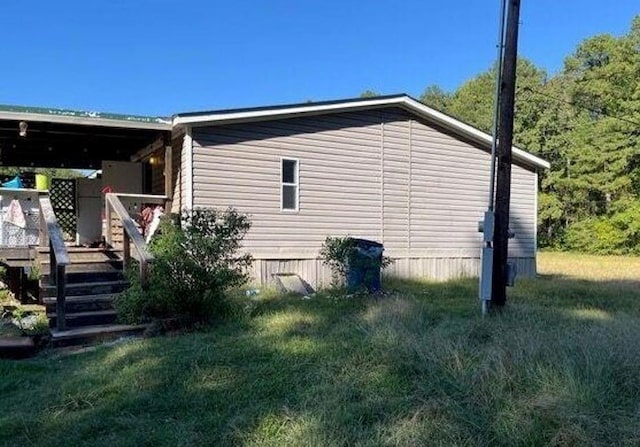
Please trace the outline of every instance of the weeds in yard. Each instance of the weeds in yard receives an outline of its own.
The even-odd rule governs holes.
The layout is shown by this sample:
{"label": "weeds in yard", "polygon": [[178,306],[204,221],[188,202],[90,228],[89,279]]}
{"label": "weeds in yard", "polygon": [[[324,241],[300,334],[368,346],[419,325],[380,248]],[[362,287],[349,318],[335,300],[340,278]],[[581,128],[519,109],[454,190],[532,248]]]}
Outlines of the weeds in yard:
{"label": "weeds in yard", "polygon": [[65,397],[65,401],[60,405],[57,405],[48,409],[51,412],[54,419],[59,417],[69,412],[93,409],[95,405],[91,402],[95,399],[95,394],[90,393],[85,396],[75,396],[70,394]]}
{"label": "weeds in yard", "polygon": [[24,305],[12,298],[8,296],[5,301],[0,300],[0,336],[11,337],[23,335],[30,336],[45,336],[49,334],[49,322],[44,311],[44,307],[36,305]]}
{"label": "weeds in yard", "polygon": [[522,280],[510,292],[507,310],[498,316],[484,319],[478,313],[475,279],[439,284],[401,281],[389,282],[386,295],[374,298],[359,296],[339,300],[331,293],[319,293],[311,300],[261,293],[252,299],[256,305],[249,315],[236,317],[207,332],[135,341],[64,358],[46,356],[22,362],[0,362],[0,389],[4,410],[0,415],[0,444],[9,445],[172,445],[244,445],[367,446],[424,445],[435,446],[636,445],[640,435],[640,376],[636,370],[640,362],[640,295],[632,277],[619,276],[615,280],[619,287],[608,288],[610,278],[602,282],[562,274],[561,261],[552,258],[559,268],[538,280]]}
{"label": "weeds in yard", "polygon": [[[48,318],[44,312],[35,312],[27,311],[24,307],[20,306],[12,311],[12,320],[16,322],[17,327],[22,334],[29,336],[47,335],[50,331]],[[32,321],[26,322],[27,317],[32,318]]]}

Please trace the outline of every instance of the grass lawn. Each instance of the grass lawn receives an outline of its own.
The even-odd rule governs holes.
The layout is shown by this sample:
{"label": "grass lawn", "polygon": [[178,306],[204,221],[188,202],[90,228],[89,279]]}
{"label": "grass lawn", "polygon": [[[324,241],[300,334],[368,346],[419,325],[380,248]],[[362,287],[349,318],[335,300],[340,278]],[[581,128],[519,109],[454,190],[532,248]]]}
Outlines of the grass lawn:
{"label": "grass lawn", "polygon": [[476,279],[439,284],[396,282],[387,286],[396,292],[381,298],[348,298],[320,294],[313,299],[261,297],[250,316],[226,323],[206,331],[178,336],[131,341],[71,355],[48,351],[28,361],[0,361],[0,444],[8,446],[187,446],[200,445],[321,446],[416,445],[435,446],[640,445],[640,258],[612,258],[544,253],[540,254],[541,279],[519,281],[517,287],[509,290],[509,304],[504,314],[482,320],[476,298]]}

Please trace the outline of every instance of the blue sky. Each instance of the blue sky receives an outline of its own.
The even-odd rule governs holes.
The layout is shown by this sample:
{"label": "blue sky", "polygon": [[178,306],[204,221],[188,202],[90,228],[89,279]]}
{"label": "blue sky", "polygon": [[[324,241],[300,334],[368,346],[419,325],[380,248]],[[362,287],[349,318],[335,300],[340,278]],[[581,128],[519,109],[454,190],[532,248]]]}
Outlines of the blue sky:
{"label": "blue sky", "polygon": [[[436,84],[450,91],[492,64],[495,54],[499,0],[397,0],[393,1],[315,0],[108,0],[39,0],[30,1],[4,0],[0,6],[2,74],[0,78],[0,103],[56,107],[138,114],[167,115],[180,112],[354,97],[369,89],[385,94],[405,92],[418,97],[427,85]],[[520,53],[551,73],[560,70],[564,59],[582,39],[600,33],[625,34],[634,15],[640,14],[639,0],[522,0]]]}

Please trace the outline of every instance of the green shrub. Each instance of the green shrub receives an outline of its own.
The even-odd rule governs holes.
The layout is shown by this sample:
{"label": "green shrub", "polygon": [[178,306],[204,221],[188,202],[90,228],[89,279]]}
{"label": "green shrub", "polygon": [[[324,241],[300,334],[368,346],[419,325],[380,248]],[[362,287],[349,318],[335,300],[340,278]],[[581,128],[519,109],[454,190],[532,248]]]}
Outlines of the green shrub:
{"label": "green shrub", "polygon": [[[14,320],[17,327],[23,335],[32,336],[40,336],[49,334],[49,321],[45,313],[35,313],[28,311],[23,307],[19,306],[11,312],[11,315]],[[25,318],[32,316],[35,316],[35,321],[28,324],[24,324]]]}
{"label": "green shrub", "polygon": [[[349,265],[362,264],[363,260],[354,256],[356,247],[355,239],[348,237],[333,237],[329,236],[324,241],[320,251],[320,257],[324,265],[330,266],[333,276],[333,286],[341,285],[345,280]],[[383,255],[382,257],[381,270],[387,267],[394,261],[390,258]],[[357,266],[362,267],[362,265]]]}
{"label": "green shrub", "polygon": [[565,235],[565,246],[571,250],[595,254],[617,255],[624,254],[640,254],[640,204],[635,202],[629,202],[616,207],[610,215],[595,218],[591,218],[571,224],[568,228]]}
{"label": "green shrub", "polygon": [[49,320],[45,313],[37,313],[36,316],[36,321],[32,326],[28,327],[21,327],[20,329],[24,335],[33,336],[39,336],[48,335],[50,332],[49,324]]}
{"label": "green shrub", "polygon": [[327,265],[331,270],[333,274],[333,281],[335,285],[346,277],[347,269],[347,260],[355,246],[354,240],[349,237],[333,237],[329,236],[325,240],[320,251],[320,255],[323,264]]}
{"label": "green shrub", "polygon": [[148,321],[155,318],[187,318],[195,323],[226,315],[230,309],[226,294],[229,289],[245,284],[249,278],[248,269],[253,261],[250,255],[238,255],[242,240],[251,225],[248,217],[230,208],[224,211],[212,209],[195,209],[183,212],[180,226],[174,224],[170,218],[163,219],[159,228],[159,235],[151,242],[150,249],[155,258],[151,266],[149,286],[146,290],[142,288],[135,268],[128,273],[132,286],[116,299],[116,306],[121,320],[128,322]]}
{"label": "green shrub", "polygon": [[117,311],[119,321],[126,323],[136,323],[147,322],[155,317],[159,317],[168,313],[163,302],[166,296],[162,291],[155,281],[152,268],[150,273],[151,281],[151,285],[144,291],[140,280],[137,262],[133,261],[131,266],[126,270],[125,274],[130,286],[117,296],[114,301],[114,306]]}

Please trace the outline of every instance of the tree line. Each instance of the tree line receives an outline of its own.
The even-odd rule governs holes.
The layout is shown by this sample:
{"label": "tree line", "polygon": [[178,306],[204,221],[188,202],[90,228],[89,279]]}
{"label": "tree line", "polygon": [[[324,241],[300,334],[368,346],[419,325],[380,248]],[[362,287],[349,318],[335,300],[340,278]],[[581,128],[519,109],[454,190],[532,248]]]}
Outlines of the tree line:
{"label": "tree line", "polygon": [[[549,161],[552,169],[540,174],[538,222],[539,242],[542,247],[606,254],[640,254],[640,16],[636,16],[627,34],[618,37],[607,34],[591,37],[579,44],[574,52],[566,58],[562,70],[553,76],[524,58],[518,60],[514,144]],[[423,103],[486,131],[491,132],[496,68],[492,67],[465,83],[453,92],[447,92],[436,86],[429,86],[420,98]]]}

